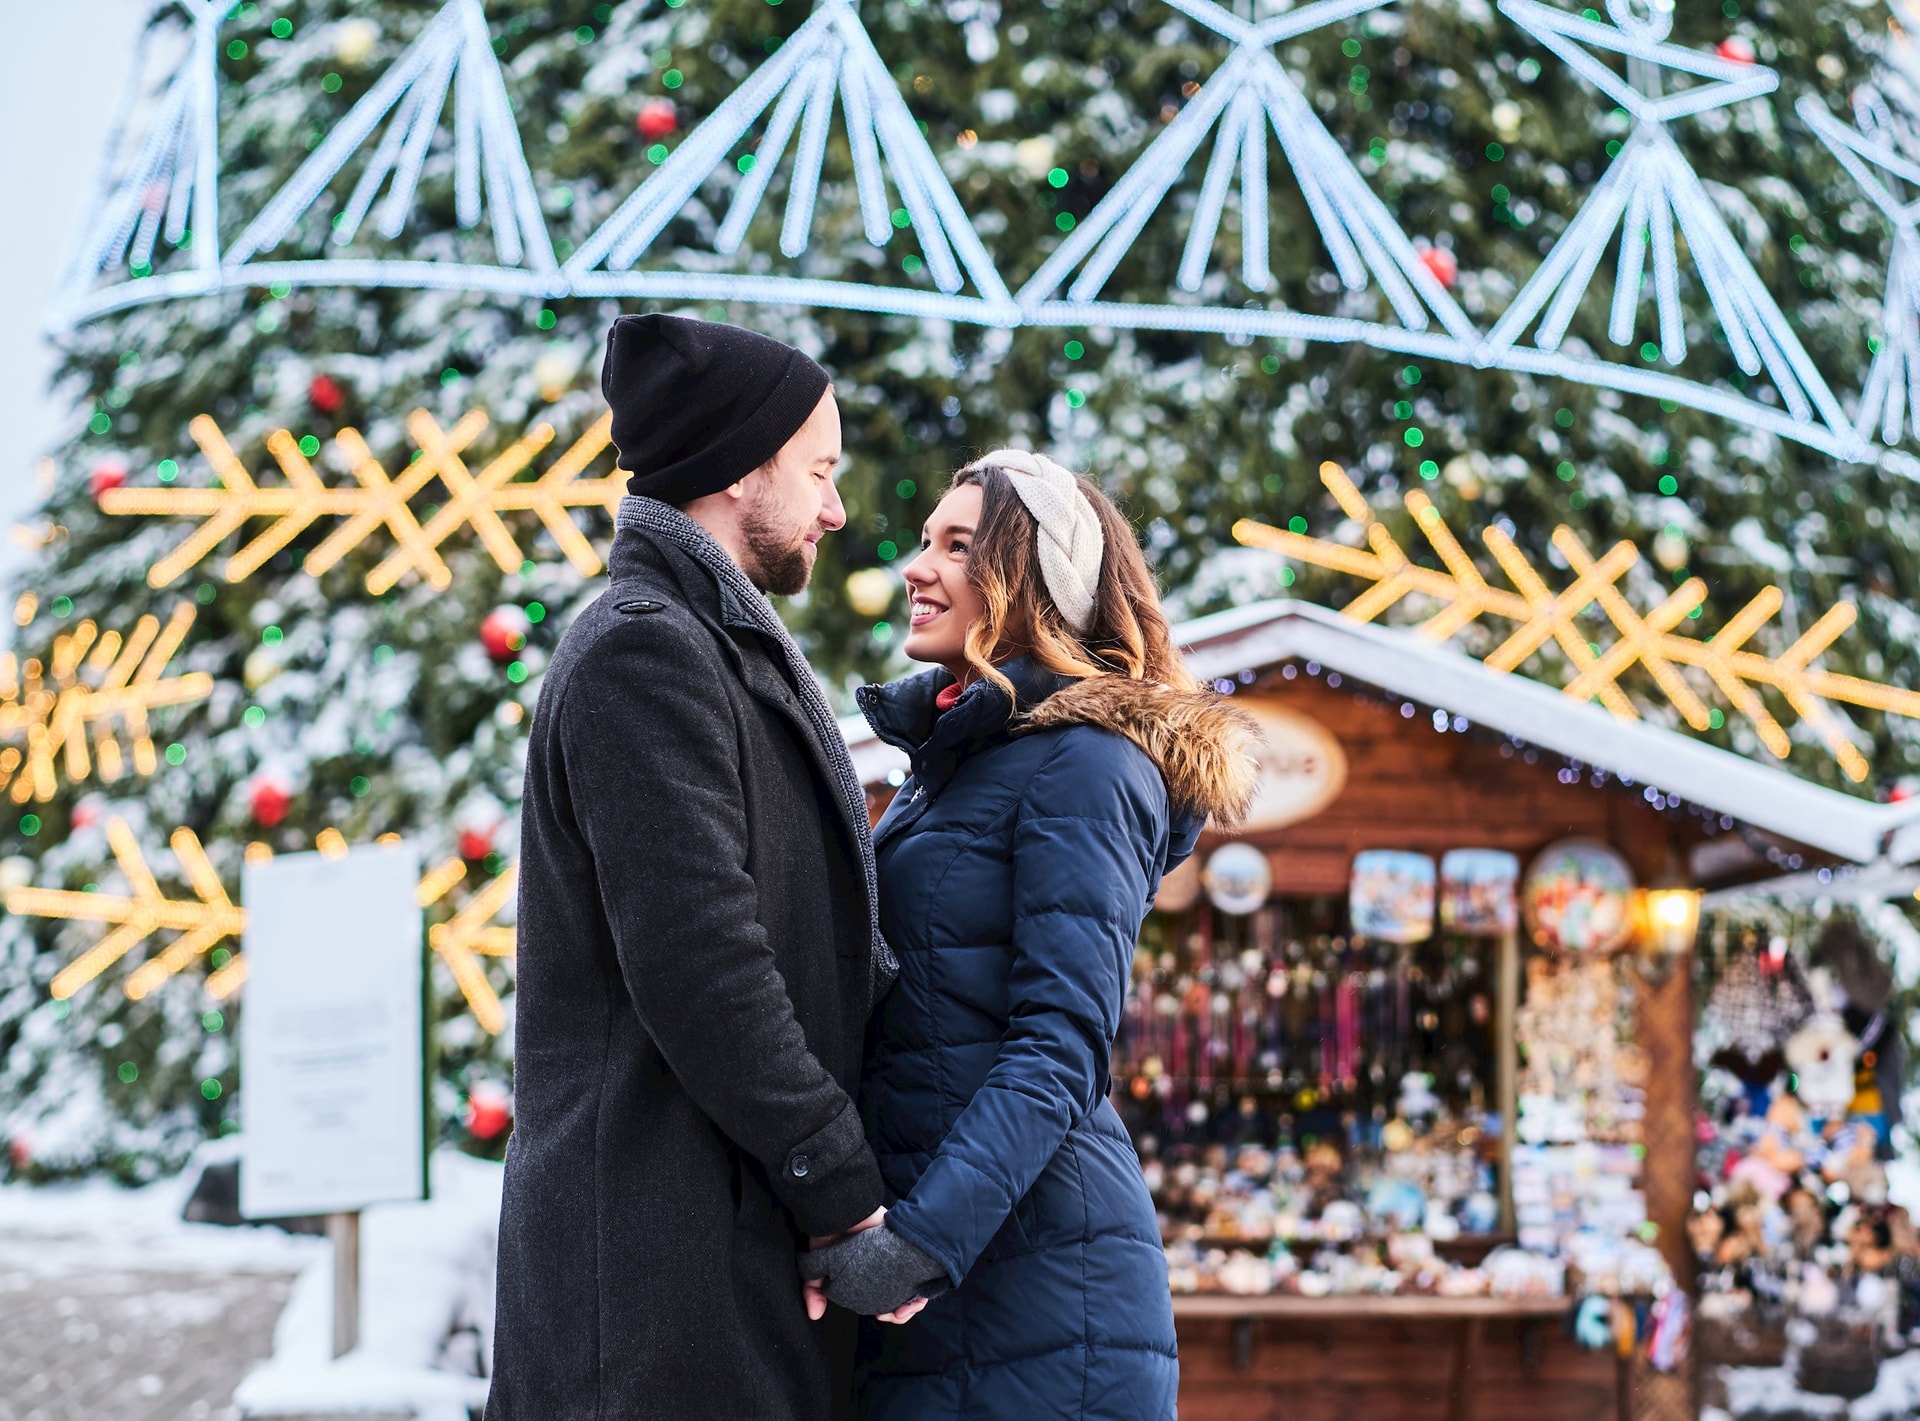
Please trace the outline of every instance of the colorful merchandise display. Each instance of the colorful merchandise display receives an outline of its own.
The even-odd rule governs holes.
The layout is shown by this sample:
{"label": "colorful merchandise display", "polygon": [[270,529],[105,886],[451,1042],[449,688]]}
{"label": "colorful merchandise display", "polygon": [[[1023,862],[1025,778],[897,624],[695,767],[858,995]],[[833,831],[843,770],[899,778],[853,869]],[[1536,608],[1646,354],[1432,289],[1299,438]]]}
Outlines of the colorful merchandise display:
{"label": "colorful merchandise display", "polygon": [[1836,916],[1810,941],[1748,929],[1733,940],[1721,924],[1709,962],[1716,979],[1705,1001],[1697,1044],[1703,1075],[1698,1187],[1687,1235],[1699,1269],[1699,1331],[1703,1360],[1744,1365],[1794,1363],[1798,1385],[1806,1391],[1856,1397],[1872,1389],[1881,1358],[1920,1337],[1920,1233],[1905,1209],[1889,1202],[1885,1162],[1893,1154],[1886,1095],[1902,1078],[1902,1043],[1890,1013],[1892,976],[1850,920]]}
{"label": "colorful merchandise display", "polygon": [[1652,1247],[1641,1178],[1645,1058],[1634,1044],[1632,967],[1600,951],[1530,954],[1515,1028],[1520,1048],[1517,1140],[1503,1141],[1498,971],[1503,952],[1518,953],[1515,859],[1485,850],[1448,853],[1442,873],[1425,854],[1363,851],[1354,856],[1348,900],[1277,898],[1252,906],[1268,883],[1248,845],[1226,844],[1208,860],[1208,903],[1178,893],[1147,924],[1114,1063],[1117,1089],[1160,1214],[1176,1292],[1326,1296],[1401,1294],[1509,1297],[1560,1296],[1569,1290],[1650,1299],[1669,1290],[1670,1270]]}

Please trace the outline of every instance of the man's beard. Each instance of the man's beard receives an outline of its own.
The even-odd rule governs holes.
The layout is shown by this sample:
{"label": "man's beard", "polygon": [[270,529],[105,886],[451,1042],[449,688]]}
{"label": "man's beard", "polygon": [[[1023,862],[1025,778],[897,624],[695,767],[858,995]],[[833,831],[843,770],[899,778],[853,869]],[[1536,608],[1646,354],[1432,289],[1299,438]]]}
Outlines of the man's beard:
{"label": "man's beard", "polygon": [[745,514],[741,526],[747,557],[743,570],[754,585],[771,595],[795,596],[807,588],[812,568],[804,530],[796,532],[783,516],[777,500],[762,495]]}

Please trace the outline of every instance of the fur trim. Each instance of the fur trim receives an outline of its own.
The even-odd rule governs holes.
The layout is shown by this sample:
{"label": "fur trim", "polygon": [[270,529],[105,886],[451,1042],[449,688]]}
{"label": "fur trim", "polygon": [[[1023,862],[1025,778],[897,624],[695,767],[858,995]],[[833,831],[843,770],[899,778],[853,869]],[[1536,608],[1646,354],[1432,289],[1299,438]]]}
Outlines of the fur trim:
{"label": "fur trim", "polygon": [[1136,744],[1159,767],[1173,804],[1208,814],[1224,829],[1238,824],[1248,812],[1257,783],[1260,733],[1251,717],[1210,691],[1180,691],[1163,685],[1107,674],[1075,681],[1050,696],[1021,721],[1022,731],[1088,724],[1121,734]]}

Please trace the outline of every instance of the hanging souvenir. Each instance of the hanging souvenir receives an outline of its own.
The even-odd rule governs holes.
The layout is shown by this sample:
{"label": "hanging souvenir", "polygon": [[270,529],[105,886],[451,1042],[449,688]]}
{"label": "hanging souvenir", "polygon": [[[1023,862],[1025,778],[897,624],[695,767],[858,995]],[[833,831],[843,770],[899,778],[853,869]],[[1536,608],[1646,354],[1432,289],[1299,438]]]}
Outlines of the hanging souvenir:
{"label": "hanging souvenir", "polygon": [[1812,1115],[1822,1120],[1843,1116],[1855,1093],[1855,1064],[1859,1044],[1832,1005],[1833,995],[1825,968],[1813,971],[1814,997],[1822,1003],[1807,1022],[1786,1041],[1785,1059],[1793,1074],[1794,1092]]}
{"label": "hanging souvenir", "polygon": [[1350,923],[1355,935],[1388,942],[1413,944],[1432,936],[1437,876],[1433,859],[1428,855],[1394,850],[1370,850],[1356,854],[1352,867],[1350,891]]}
{"label": "hanging souvenir", "polygon": [[1714,1045],[1713,1064],[1728,1070],[1749,1086],[1768,1086],[1782,1069],[1781,1047],[1811,1011],[1811,1001],[1790,958],[1777,969],[1763,965],[1759,951],[1751,949],[1735,953],[1711,995],[1702,1021],[1702,1038]]}
{"label": "hanging souvenir", "polygon": [[1529,867],[1522,891],[1522,908],[1532,940],[1543,948],[1572,953],[1609,952],[1623,945],[1630,935],[1634,879],[1628,863],[1616,850],[1594,839],[1568,838],[1550,845],[1539,853]]}
{"label": "hanging souvenir", "polygon": [[1218,911],[1232,915],[1246,915],[1265,905],[1271,886],[1271,874],[1266,856],[1256,848],[1246,843],[1230,843],[1220,847],[1209,858],[1202,878],[1209,900]]}
{"label": "hanging souvenir", "polygon": [[1439,909],[1442,928],[1466,935],[1498,934],[1513,930],[1518,925],[1517,892],[1519,863],[1513,854],[1493,849],[1458,849],[1447,852],[1441,859]]}

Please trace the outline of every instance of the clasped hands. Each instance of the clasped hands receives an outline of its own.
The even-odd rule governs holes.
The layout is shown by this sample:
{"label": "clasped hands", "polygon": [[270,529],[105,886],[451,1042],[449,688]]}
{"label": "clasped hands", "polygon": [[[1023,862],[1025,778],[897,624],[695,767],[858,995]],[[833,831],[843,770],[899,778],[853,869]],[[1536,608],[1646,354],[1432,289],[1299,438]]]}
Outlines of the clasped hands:
{"label": "clasped hands", "polygon": [[809,1251],[799,1257],[805,1304],[810,1319],[821,1319],[829,1301],[883,1322],[903,1324],[922,1311],[931,1297],[947,1289],[947,1279],[937,1263],[898,1234],[883,1227],[886,1211],[883,1207],[843,1234],[809,1238]]}

